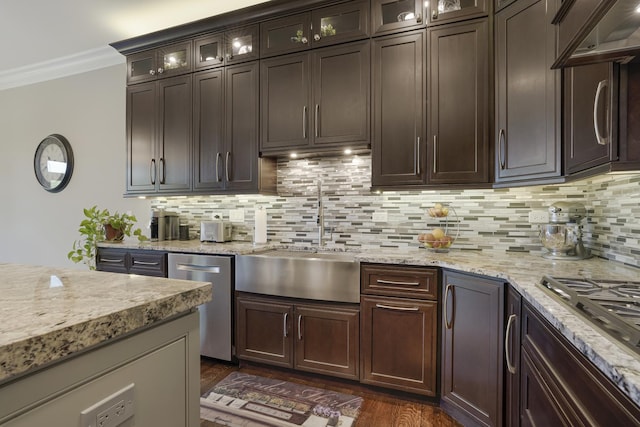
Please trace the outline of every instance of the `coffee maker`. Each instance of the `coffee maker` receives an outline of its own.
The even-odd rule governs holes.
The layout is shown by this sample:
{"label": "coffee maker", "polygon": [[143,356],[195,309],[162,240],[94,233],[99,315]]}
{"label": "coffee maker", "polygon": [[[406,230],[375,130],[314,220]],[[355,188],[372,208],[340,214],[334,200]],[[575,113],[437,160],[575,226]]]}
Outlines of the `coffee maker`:
{"label": "coffee maker", "polygon": [[553,203],[548,209],[550,223],[541,226],[540,238],[543,245],[547,250],[543,257],[551,259],[579,260],[591,257],[590,250],[584,247],[582,240],[582,221],[586,216],[586,208],[582,204],[575,202],[560,202]]}

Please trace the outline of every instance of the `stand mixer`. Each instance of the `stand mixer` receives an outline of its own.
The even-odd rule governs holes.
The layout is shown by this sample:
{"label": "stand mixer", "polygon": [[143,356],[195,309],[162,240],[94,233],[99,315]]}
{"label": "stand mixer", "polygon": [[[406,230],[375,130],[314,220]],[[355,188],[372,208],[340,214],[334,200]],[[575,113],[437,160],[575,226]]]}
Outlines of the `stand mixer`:
{"label": "stand mixer", "polygon": [[582,240],[582,227],[581,222],[586,216],[586,208],[582,204],[574,202],[556,202],[548,208],[550,223],[541,226],[540,238],[543,245],[547,250],[543,257],[552,259],[579,260],[591,257],[590,251],[584,247]]}

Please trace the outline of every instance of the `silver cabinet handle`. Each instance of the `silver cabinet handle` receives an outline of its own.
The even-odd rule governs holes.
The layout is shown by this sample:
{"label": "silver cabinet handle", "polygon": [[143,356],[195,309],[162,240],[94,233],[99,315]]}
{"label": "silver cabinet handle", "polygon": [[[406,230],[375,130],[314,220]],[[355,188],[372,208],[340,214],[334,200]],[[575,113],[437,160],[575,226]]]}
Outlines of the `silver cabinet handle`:
{"label": "silver cabinet handle", "polygon": [[322,37],[318,34],[314,34],[314,39],[315,41],[319,41],[321,38]]}
{"label": "silver cabinet handle", "polygon": [[159,74],[163,74],[164,70],[164,69],[160,67],[159,69],[158,67],[157,73]]}
{"label": "silver cabinet handle", "polygon": [[287,326],[288,314],[289,313],[285,312],[283,318],[283,335],[284,337],[288,337],[288,331]]}
{"label": "silver cabinet handle", "polygon": [[100,262],[109,263],[124,263],[124,259],[116,259],[104,258],[100,258],[99,260]]}
{"label": "silver cabinet handle", "polygon": [[415,152],[416,158],[416,171],[417,175],[421,175],[421,168],[420,149],[420,136],[418,136],[416,140],[416,148]]}
{"label": "silver cabinet handle", "polygon": [[164,159],[165,158],[160,158],[160,169],[161,173],[160,184],[165,184],[166,174],[166,163]]}
{"label": "silver cabinet handle", "polygon": [[503,147],[505,144],[505,133],[504,129],[500,129],[499,134],[499,145],[498,149],[499,153],[499,161],[500,167],[503,171],[505,168],[505,162],[504,158],[507,155],[503,156]]}
{"label": "silver cabinet handle", "polygon": [[307,128],[306,122],[307,112],[307,108],[306,104],[303,108],[302,121],[303,139],[306,139],[307,137],[307,131],[306,126]]}
{"label": "silver cabinet handle", "polygon": [[598,106],[601,94],[604,88],[608,86],[607,80],[603,80],[598,83],[596,91],[594,102],[593,111],[593,122],[595,134],[599,145],[606,145],[608,142],[608,138],[602,136],[600,130],[598,120]]}
{"label": "silver cabinet handle", "polygon": [[433,138],[433,173],[435,174],[437,171],[437,166],[436,168],[437,160],[437,135],[434,135]]}
{"label": "silver cabinet handle", "polygon": [[233,55],[231,54],[227,54],[226,57],[227,61],[229,61],[233,59]]}
{"label": "silver cabinet handle", "polygon": [[[453,286],[451,284],[447,284],[446,289],[445,287],[444,304],[443,311],[444,315],[445,325],[446,329],[451,329],[452,327],[452,319],[450,322],[447,316],[448,296],[450,292],[453,298],[453,289],[452,291]],[[452,313],[452,318],[454,317],[453,314],[453,310]],[[454,305],[454,309],[455,311],[455,307]]]}
{"label": "silver cabinet handle", "polygon": [[417,23],[421,23],[422,21],[422,17],[420,13],[417,13],[415,16],[416,21]]}
{"label": "silver cabinet handle", "polygon": [[150,75],[154,76],[156,73],[157,72],[153,69],[150,69],[149,72]]}
{"label": "silver cabinet handle", "polygon": [[516,374],[516,367],[512,363],[510,348],[510,331],[512,326],[516,319],[516,314],[511,314],[508,319],[505,335],[505,353],[506,363],[508,371],[512,374]]}
{"label": "silver cabinet handle", "polygon": [[314,122],[315,130],[315,137],[318,137],[319,135],[319,127],[318,123],[319,117],[319,104],[316,104],[315,107],[315,124]]}
{"label": "silver cabinet handle", "polygon": [[227,182],[231,182],[230,173],[230,160],[231,154],[229,150],[226,154],[225,165],[225,174]]}
{"label": "silver cabinet handle", "polygon": [[438,11],[439,10],[436,9],[432,10],[432,15],[431,15],[434,20],[438,18]]}
{"label": "silver cabinet handle", "polygon": [[385,280],[381,279],[377,279],[375,283],[387,285],[409,286],[418,286],[421,284],[418,282],[402,282]]}
{"label": "silver cabinet handle", "polygon": [[221,153],[217,151],[216,156],[215,172],[216,178],[216,182],[220,182],[221,181],[220,174],[220,167]]}
{"label": "silver cabinet handle", "polygon": [[150,170],[150,180],[152,185],[155,185],[156,177],[156,173],[155,163],[155,159],[151,159]]}
{"label": "silver cabinet handle", "polygon": [[302,36],[301,41],[303,44],[307,44],[308,43],[308,39],[307,37],[303,37]]}
{"label": "silver cabinet handle", "polygon": [[133,263],[133,265],[153,266],[158,266],[159,264],[159,262],[152,262],[138,261],[134,260]]}
{"label": "silver cabinet handle", "polygon": [[[191,264],[177,264],[177,270],[186,271],[203,272],[220,274],[220,266],[206,266]],[[153,264],[158,266],[158,263]]]}
{"label": "silver cabinet handle", "polygon": [[298,340],[302,341],[301,326],[302,315],[298,315]]}
{"label": "silver cabinet handle", "polygon": [[414,312],[419,310],[419,308],[417,307],[400,307],[390,306],[382,304],[376,304],[377,309],[378,308],[391,310],[402,311],[412,311]]}

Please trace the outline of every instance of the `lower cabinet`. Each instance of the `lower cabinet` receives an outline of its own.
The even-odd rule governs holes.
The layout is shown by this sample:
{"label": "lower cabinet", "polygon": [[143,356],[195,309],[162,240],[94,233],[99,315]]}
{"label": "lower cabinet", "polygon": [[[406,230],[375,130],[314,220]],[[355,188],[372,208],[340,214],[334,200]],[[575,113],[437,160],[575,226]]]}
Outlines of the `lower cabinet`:
{"label": "lower cabinet", "polygon": [[438,302],[437,298],[438,270],[433,268],[367,264],[362,264],[361,272],[361,382],[367,384],[435,397],[438,393],[437,382],[437,360]]}
{"label": "lower cabinet", "polygon": [[289,368],[355,380],[359,379],[359,311],[356,305],[337,305],[294,300],[282,298],[257,297],[252,295],[236,294],[236,354],[238,359],[259,362]]}
{"label": "lower cabinet", "polygon": [[504,283],[484,277],[448,271],[443,274],[443,304],[441,370],[441,405],[451,415],[465,425],[492,426],[503,426],[503,341]]}
{"label": "lower cabinet", "polygon": [[635,426],[640,425],[640,409],[607,378],[590,361],[562,336],[526,302],[522,310],[522,343],[520,385],[520,420],[522,426]]}
{"label": "lower cabinet", "polygon": [[100,271],[135,274],[158,277],[167,277],[167,253],[162,251],[142,250],[111,248],[97,248],[96,261],[96,269]]}
{"label": "lower cabinet", "polygon": [[505,396],[504,400],[505,414],[505,418],[504,422],[507,427],[520,426],[520,384],[521,360],[520,356],[521,338],[521,308],[522,298],[519,293],[510,286],[507,291],[505,314],[505,341],[504,345],[505,363],[504,375],[505,387]]}

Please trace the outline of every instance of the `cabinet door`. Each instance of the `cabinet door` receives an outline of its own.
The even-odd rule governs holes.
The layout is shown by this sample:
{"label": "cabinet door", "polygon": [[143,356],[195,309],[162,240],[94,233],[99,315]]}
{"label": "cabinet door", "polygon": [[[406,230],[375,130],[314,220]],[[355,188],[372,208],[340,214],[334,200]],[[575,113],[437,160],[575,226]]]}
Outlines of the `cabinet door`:
{"label": "cabinet door", "polygon": [[427,146],[427,168],[429,172],[428,183],[489,183],[489,98],[488,19],[483,19],[462,24],[456,24],[429,29],[429,49],[431,61],[429,61],[430,103],[429,140]]}
{"label": "cabinet door", "polygon": [[309,12],[263,22],[260,26],[260,31],[261,57],[265,57],[309,49],[311,41],[311,17]]}
{"label": "cabinet door", "polygon": [[220,69],[208,71],[194,74],[194,166],[195,166],[193,179],[195,190],[209,189],[220,189],[224,187],[224,156],[225,152],[224,129],[225,106],[224,91],[224,71]]}
{"label": "cabinet door", "polygon": [[234,66],[226,67],[225,114],[226,118],[225,135],[226,151],[224,155],[224,174],[227,190],[257,190],[258,184],[258,114],[258,62],[253,62]]}
{"label": "cabinet door", "polygon": [[158,134],[158,157],[156,166],[159,186],[159,190],[168,192],[189,190],[191,186],[191,141],[192,119],[192,84],[191,75],[158,80],[158,105],[159,111]]}
{"label": "cabinet door", "polygon": [[313,145],[340,144],[367,144],[369,140],[369,98],[370,86],[369,73],[370,67],[369,42],[365,41],[319,50],[313,53],[313,101],[312,127]]}
{"label": "cabinet door", "polygon": [[133,250],[129,252],[129,273],[147,276],[162,277],[168,277],[167,258],[167,253],[163,252],[144,250]]}
{"label": "cabinet door", "polygon": [[442,397],[443,405],[459,416],[459,420],[472,421],[481,425],[501,426],[503,414],[503,322],[504,304],[503,283],[481,277],[445,271],[443,281],[442,361],[441,359]]}
{"label": "cabinet door", "polygon": [[492,0],[435,0],[428,3],[427,11],[428,25],[435,25],[448,23],[467,19],[486,16]]}
{"label": "cabinet door", "polygon": [[146,192],[154,192],[157,180],[157,162],[155,149],[157,112],[157,89],[155,81],[127,87],[126,125],[127,131],[127,158],[126,189],[127,193]]}
{"label": "cabinet door", "polygon": [[299,305],[295,307],[294,318],[296,324],[295,331],[295,369],[357,380],[359,379],[359,312],[355,310],[348,310],[332,307]]}
{"label": "cabinet door", "polygon": [[359,1],[341,4],[312,11],[312,21],[313,35],[312,46],[317,47],[368,37],[369,33],[369,1]]}
{"label": "cabinet door", "polygon": [[612,125],[617,122],[617,66],[611,63],[601,63],[589,65],[571,67],[564,70],[564,109],[563,113],[565,158],[565,170],[567,174],[573,173],[610,162],[614,159],[614,153],[617,153],[617,126]]}
{"label": "cabinet door", "polygon": [[310,95],[311,81],[310,58],[308,54],[304,53],[270,59],[261,61],[261,124],[262,128],[261,145],[262,150],[302,147],[308,146],[310,135]]}
{"label": "cabinet door", "polygon": [[262,362],[285,367],[293,367],[292,348],[292,325],[293,309],[290,304],[284,304],[264,299],[254,299],[237,296],[236,301],[236,352],[239,359]]}
{"label": "cabinet door", "polygon": [[371,5],[372,15],[372,29],[375,34],[382,34],[410,29],[424,26],[424,8],[422,0],[373,0]]}
{"label": "cabinet door", "polygon": [[366,296],[361,296],[361,382],[368,384],[431,396],[437,396],[436,382],[437,374],[437,302],[420,300]]}
{"label": "cabinet door", "polygon": [[157,49],[157,77],[169,77],[189,73],[193,70],[192,53],[192,41],[179,43]]}
{"label": "cabinet door", "polygon": [[127,84],[142,83],[140,82],[156,80],[157,68],[156,50],[148,50],[140,53],[127,56]]}
{"label": "cabinet door", "polygon": [[556,0],[520,0],[499,12],[495,18],[496,56],[495,83],[496,87],[496,182],[557,178],[561,176],[560,101],[560,71],[550,69],[555,57],[556,47],[556,29],[550,22],[556,7]]}
{"label": "cabinet door", "polygon": [[423,70],[425,31],[409,33],[373,39],[372,77],[373,81],[373,127],[372,150],[372,186],[393,186],[419,184],[425,183],[424,163],[424,125],[426,106],[426,74]]}
{"label": "cabinet door", "polygon": [[258,41],[259,33],[259,27],[257,24],[225,32],[225,61],[227,65],[235,64],[259,59],[259,45]]}
{"label": "cabinet door", "polygon": [[106,248],[96,248],[96,269],[99,271],[104,271],[120,273],[127,273],[127,256],[128,252],[127,250]]}
{"label": "cabinet door", "polygon": [[506,322],[504,351],[505,355],[505,425],[508,427],[518,427],[520,423],[520,381],[521,361],[520,357],[521,339],[521,297],[519,293],[509,286],[507,294],[507,299],[505,311],[505,322]]}
{"label": "cabinet door", "polygon": [[222,33],[215,34],[194,40],[194,66],[195,70],[198,70],[220,66],[224,65],[224,34]]}

